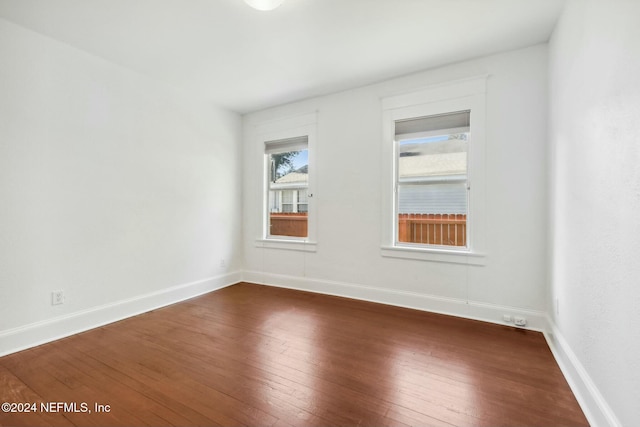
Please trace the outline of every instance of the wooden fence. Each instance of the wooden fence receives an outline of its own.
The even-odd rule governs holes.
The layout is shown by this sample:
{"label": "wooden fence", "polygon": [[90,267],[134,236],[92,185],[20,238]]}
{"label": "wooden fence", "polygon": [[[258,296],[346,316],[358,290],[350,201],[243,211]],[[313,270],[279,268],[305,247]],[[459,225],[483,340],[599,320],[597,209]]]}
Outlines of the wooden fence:
{"label": "wooden fence", "polygon": [[419,243],[436,245],[457,246],[466,246],[466,215],[462,214],[399,214],[398,233],[398,242]]}
{"label": "wooden fence", "polygon": [[307,218],[307,213],[270,213],[270,235],[277,236],[307,237],[308,233],[307,228],[308,223]]}
{"label": "wooden fence", "polygon": [[[398,223],[398,242],[451,246],[466,246],[466,215],[460,214],[399,214]],[[270,213],[270,235],[277,236],[307,237],[307,213]]]}

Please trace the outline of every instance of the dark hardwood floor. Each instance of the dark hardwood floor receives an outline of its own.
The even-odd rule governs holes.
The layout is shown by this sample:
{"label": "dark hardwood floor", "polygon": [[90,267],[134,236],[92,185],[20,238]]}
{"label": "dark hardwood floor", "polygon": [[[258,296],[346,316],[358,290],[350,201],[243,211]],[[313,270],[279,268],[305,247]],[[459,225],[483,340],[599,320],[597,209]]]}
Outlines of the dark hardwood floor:
{"label": "dark hardwood floor", "polygon": [[[243,283],[190,300],[45,345],[0,358],[0,402],[37,403],[37,413],[0,413],[0,425],[127,425],[149,425],[356,426],[584,426],[588,424],[542,336],[536,332],[354,300]],[[61,412],[42,412],[41,403],[55,407]],[[95,412],[95,404],[109,405],[109,412]],[[50,402],[76,403],[77,407],[59,407]]]}

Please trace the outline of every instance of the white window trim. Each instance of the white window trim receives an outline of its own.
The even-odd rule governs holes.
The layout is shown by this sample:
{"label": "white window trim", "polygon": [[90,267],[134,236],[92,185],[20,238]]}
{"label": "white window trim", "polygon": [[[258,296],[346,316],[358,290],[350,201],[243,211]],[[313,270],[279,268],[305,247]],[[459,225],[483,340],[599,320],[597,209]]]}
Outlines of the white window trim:
{"label": "white window trim", "polygon": [[[486,105],[486,84],[488,76],[485,75],[421,89],[413,92],[389,97],[382,99],[383,121],[382,168],[382,226],[381,255],[387,257],[463,264],[484,265],[486,261],[485,161]],[[468,230],[468,247],[461,249],[422,245],[396,244],[396,227],[397,229],[395,190],[396,165],[395,121],[399,120],[465,110],[472,110],[470,128],[471,138],[468,154],[468,181],[471,188],[467,218]]]}
{"label": "white window trim", "polygon": [[255,126],[256,143],[260,148],[261,154],[265,157],[265,142],[304,136],[308,137],[307,146],[309,161],[308,168],[309,172],[307,189],[308,195],[307,205],[308,219],[307,237],[274,236],[268,235],[268,168],[266,160],[262,162],[264,168],[262,176],[263,177],[262,190],[263,202],[260,206],[261,210],[258,214],[262,220],[261,225],[261,235],[255,242],[256,247],[263,248],[293,250],[307,252],[316,252],[317,215],[315,203],[316,189],[316,150],[317,112],[307,114],[260,123]]}
{"label": "white window trim", "polygon": [[291,240],[267,238],[260,239],[256,239],[255,243],[255,247],[262,248],[274,249],[289,250],[305,252],[316,252],[317,244],[316,242],[301,240]]}

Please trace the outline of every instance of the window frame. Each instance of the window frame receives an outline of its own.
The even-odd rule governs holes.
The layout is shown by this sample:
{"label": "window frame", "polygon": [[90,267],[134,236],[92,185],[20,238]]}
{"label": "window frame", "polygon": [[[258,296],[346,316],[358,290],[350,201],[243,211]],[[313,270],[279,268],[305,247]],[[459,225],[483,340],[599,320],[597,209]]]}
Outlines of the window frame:
{"label": "window frame", "polygon": [[[487,76],[481,76],[422,89],[382,99],[383,125],[382,162],[382,222],[381,256],[429,261],[484,265],[486,256],[485,226],[485,166],[486,86]],[[399,145],[395,135],[395,121],[437,115],[466,110],[471,111],[470,124],[470,138],[467,156],[467,246],[463,247],[419,244],[403,242],[398,242],[398,177]]]}
{"label": "window frame", "polygon": [[[262,200],[260,213],[261,221],[261,234],[255,243],[256,247],[293,250],[308,252],[316,252],[316,244],[317,221],[315,197],[316,167],[315,168],[316,154],[315,149],[316,141],[317,113],[308,114],[260,123],[256,127],[256,144],[260,146],[261,153],[263,157],[262,188]],[[268,142],[295,138],[307,136],[308,169],[307,198],[307,237],[283,236],[271,235],[269,231],[269,192],[270,188],[269,181],[269,156],[266,152]],[[294,193],[294,205],[297,197]]]}

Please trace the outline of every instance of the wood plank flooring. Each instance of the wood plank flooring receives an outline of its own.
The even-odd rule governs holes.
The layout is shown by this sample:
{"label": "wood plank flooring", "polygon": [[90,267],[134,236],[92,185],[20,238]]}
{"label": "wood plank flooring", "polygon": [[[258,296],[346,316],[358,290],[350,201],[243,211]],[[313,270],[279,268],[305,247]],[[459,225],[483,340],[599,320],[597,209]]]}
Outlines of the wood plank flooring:
{"label": "wood plank flooring", "polygon": [[[540,333],[389,306],[303,292],[242,283],[212,293],[55,342],[0,358],[0,402],[37,403],[37,413],[0,413],[0,425],[103,426],[107,425],[194,426],[339,426],[587,426],[587,422]],[[95,404],[109,405],[109,412],[95,412]],[[59,412],[43,412],[40,404],[49,404]],[[67,409],[50,402],[68,403]]]}

